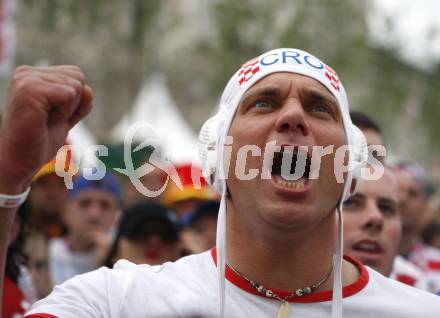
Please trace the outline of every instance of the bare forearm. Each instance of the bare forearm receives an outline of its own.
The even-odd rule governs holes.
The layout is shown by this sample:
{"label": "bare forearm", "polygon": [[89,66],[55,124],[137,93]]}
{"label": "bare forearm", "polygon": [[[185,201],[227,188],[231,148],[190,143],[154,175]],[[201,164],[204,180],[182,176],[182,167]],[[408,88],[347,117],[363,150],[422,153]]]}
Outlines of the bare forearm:
{"label": "bare forearm", "polygon": [[[93,93],[90,87],[85,84],[85,77],[77,66],[66,66],[40,67],[23,66],[16,69],[13,74],[6,99],[0,127],[0,194],[7,195],[2,197],[6,203],[18,205],[22,200],[33,176],[43,164],[53,157],[64,141],[70,128],[80,121],[92,108]],[[15,216],[16,208],[0,208],[0,297],[3,285],[4,268],[10,232]]]}
{"label": "bare forearm", "polygon": [[[17,208],[0,208],[0,299],[2,299],[3,285],[6,257],[8,246],[10,233],[15,215]],[[8,180],[8,176],[4,172],[6,168],[0,167],[0,187],[0,193],[12,195],[21,193],[27,188],[24,183],[20,184],[12,180]],[[1,302],[0,304],[0,310],[1,308]]]}
{"label": "bare forearm", "polygon": [[0,297],[2,296],[3,284],[3,279],[5,268],[6,255],[8,246],[9,238],[9,234],[11,229],[15,214],[16,208],[12,209],[0,208],[0,287]]}

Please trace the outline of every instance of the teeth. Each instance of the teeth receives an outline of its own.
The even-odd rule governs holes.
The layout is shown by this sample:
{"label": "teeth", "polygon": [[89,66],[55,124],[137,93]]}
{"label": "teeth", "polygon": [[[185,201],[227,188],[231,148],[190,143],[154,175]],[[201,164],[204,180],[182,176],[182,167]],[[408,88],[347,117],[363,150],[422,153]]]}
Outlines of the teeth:
{"label": "teeth", "polygon": [[358,244],[358,248],[363,250],[370,251],[375,251],[377,250],[377,246],[374,244],[363,242],[365,243],[362,243]]}
{"label": "teeth", "polygon": [[305,185],[305,181],[307,180],[301,179],[293,181],[288,181],[280,179],[276,178],[278,179],[275,179],[277,183],[278,184],[286,188],[293,189],[303,189]]}

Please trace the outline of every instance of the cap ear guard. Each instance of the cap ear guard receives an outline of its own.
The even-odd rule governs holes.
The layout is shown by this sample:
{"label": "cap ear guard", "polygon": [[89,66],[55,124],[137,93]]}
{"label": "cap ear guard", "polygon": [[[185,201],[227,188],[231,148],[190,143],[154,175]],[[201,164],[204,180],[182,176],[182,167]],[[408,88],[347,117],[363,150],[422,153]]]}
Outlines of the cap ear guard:
{"label": "cap ear guard", "polygon": [[368,160],[368,148],[366,140],[364,135],[360,129],[354,125],[352,125],[352,155],[350,160],[351,164],[350,168],[352,177],[349,194],[351,195],[355,193],[358,189],[361,182],[361,173],[362,169],[366,164]]}
{"label": "cap ear guard", "polygon": [[202,168],[202,173],[204,177],[209,185],[214,186],[216,179],[217,154],[218,130],[218,116],[216,115],[207,120],[203,125],[200,131],[199,136],[199,152]]}

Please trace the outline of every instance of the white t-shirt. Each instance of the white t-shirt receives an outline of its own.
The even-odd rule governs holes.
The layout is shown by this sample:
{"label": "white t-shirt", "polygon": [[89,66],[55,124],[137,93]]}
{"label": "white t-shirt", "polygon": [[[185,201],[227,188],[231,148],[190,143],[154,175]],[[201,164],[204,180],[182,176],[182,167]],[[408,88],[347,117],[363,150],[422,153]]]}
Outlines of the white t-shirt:
{"label": "white t-shirt", "polygon": [[400,255],[397,255],[394,260],[393,267],[392,271],[390,275],[390,278],[406,284],[423,290],[430,291],[428,287],[427,281],[425,276],[423,272],[415,265],[404,258]]}
{"label": "white t-shirt", "polygon": [[96,256],[94,252],[84,253],[75,252],[69,247],[65,239],[52,239],[49,243],[49,250],[48,255],[50,275],[53,284],[58,285],[71,278],[77,275],[89,272],[97,268],[96,261]]}
{"label": "white t-shirt", "polygon": [[433,247],[419,244],[410,255],[409,260],[421,269],[425,276],[427,282],[428,290],[434,293],[440,292],[440,249]]}
{"label": "white t-shirt", "polygon": [[34,282],[32,277],[31,274],[26,266],[22,265],[20,265],[20,273],[18,279],[18,286],[19,288],[23,293],[27,301],[31,302],[29,303],[34,303],[37,299],[37,294]]}
{"label": "white t-shirt", "polygon": [[[216,317],[218,313],[218,302],[217,273],[214,261],[215,250],[201,254],[185,257],[176,262],[158,266],[136,265],[124,260],[117,263],[114,270],[102,268],[93,272],[78,276],[55,288],[47,298],[36,303],[26,317],[107,317],[140,318],[152,317],[156,318],[169,317]],[[402,317],[419,318],[440,317],[440,297],[436,296],[389,279],[370,269],[350,260],[357,265],[361,273],[357,282],[343,288],[344,299],[343,304],[344,318],[391,318]],[[276,317],[280,305],[279,301],[266,298],[256,293],[245,280],[230,270],[227,270],[225,318],[241,317]],[[331,290],[300,297],[291,303],[291,317],[301,317],[326,318],[331,316]]]}

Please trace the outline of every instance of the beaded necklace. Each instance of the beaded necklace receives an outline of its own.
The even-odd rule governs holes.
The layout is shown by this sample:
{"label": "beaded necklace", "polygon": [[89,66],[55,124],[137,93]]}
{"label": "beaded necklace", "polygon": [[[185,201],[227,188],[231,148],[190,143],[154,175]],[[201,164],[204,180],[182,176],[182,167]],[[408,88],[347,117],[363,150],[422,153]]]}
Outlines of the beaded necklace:
{"label": "beaded necklace", "polygon": [[288,318],[290,314],[290,305],[288,300],[295,297],[301,297],[310,294],[325,282],[330,276],[333,270],[333,264],[330,270],[323,279],[316,284],[302,288],[297,289],[285,297],[281,297],[271,290],[256,282],[248,278],[236,269],[228,262],[226,262],[227,265],[231,270],[244,279],[259,293],[267,297],[276,299],[281,301],[281,305],[278,311],[277,318]]}

